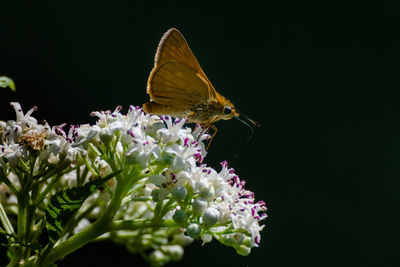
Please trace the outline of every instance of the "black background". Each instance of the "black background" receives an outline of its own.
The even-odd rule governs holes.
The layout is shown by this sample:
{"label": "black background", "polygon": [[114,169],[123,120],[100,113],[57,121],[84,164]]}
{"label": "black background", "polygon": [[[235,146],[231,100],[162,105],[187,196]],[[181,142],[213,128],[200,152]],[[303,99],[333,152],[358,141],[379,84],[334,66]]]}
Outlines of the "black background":
{"label": "black background", "polygon": [[[247,188],[254,191],[258,200],[264,200],[269,208],[260,246],[247,257],[238,256],[232,249],[213,242],[202,247],[199,241],[185,249],[184,260],[167,266],[314,266],[399,266],[394,261],[399,248],[400,128],[399,90],[400,86],[400,6],[397,1],[323,1],[319,2],[289,1],[189,1],[83,1],[75,3],[67,1],[36,2],[32,1],[2,1],[0,16],[0,75],[8,75],[16,81],[17,93],[1,88],[0,107],[1,120],[14,119],[14,113],[7,103],[18,100],[26,111],[35,104],[40,109],[33,115],[40,120],[45,119],[52,125],[64,123],[74,124],[95,122],[88,114],[93,110],[108,110],[122,104],[125,112],[129,105],[141,105],[149,99],[145,92],[147,77],[153,65],[154,55],[161,36],[171,27],[176,27],[183,33],[207,75],[217,90],[233,102],[241,111],[263,124],[232,165],[241,178],[247,180]],[[116,266],[141,266],[145,264],[139,256],[131,255],[123,247],[108,243],[88,245],[58,262],[59,266],[73,266],[85,261],[102,266],[111,261]],[[217,122],[219,131],[205,160],[207,164],[219,170],[221,161],[230,160],[250,133],[249,129],[237,120]]]}

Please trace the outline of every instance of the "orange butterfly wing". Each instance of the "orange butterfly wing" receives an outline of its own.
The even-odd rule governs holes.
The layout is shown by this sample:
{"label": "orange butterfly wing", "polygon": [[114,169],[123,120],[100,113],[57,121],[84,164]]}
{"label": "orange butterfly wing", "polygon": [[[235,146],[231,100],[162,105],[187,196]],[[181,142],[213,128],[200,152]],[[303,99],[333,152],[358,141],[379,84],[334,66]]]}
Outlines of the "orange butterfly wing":
{"label": "orange butterfly wing", "polygon": [[155,64],[151,72],[148,80],[147,91],[151,98],[151,102],[145,103],[143,107],[146,112],[157,114],[167,114],[185,117],[189,115],[188,110],[196,104],[202,101],[206,101],[211,98],[216,98],[218,94],[202,70],[197,60],[190,49],[182,34],[177,30],[173,28],[165,33],[159,44],[155,58]]}

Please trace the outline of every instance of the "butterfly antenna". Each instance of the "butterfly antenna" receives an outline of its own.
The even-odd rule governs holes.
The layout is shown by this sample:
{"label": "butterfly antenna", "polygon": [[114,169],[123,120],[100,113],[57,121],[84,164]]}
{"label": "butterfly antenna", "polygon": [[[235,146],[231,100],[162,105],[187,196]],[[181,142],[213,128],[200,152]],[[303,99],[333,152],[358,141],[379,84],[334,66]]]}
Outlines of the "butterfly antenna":
{"label": "butterfly antenna", "polygon": [[[234,162],[238,155],[243,149],[250,141],[252,138],[254,134],[254,130],[252,126],[250,124],[236,116],[234,116],[235,118],[241,122],[249,127],[251,131],[251,133],[244,143],[243,142],[241,146],[235,154],[232,159],[232,163]],[[253,124],[258,127],[261,125],[257,122],[240,113],[238,114],[240,114],[248,120]]]}
{"label": "butterfly antenna", "polygon": [[[242,113],[240,111],[236,109],[237,112],[246,119],[251,122],[254,126],[259,127],[261,126],[261,124],[249,118],[249,117]],[[244,121],[235,116],[238,119],[244,123]],[[252,127],[247,124],[250,128]]]}

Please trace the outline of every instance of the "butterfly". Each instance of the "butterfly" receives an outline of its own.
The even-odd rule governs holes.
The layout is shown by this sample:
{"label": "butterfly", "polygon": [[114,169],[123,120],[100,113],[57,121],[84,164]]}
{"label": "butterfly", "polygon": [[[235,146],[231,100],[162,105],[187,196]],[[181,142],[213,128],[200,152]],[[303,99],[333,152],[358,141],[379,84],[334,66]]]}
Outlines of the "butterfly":
{"label": "butterfly", "polygon": [[[143,110],[147,113],[161,115],[170,115],[173,117],[187,118],[189,122],[197,123],[203,126],[203,128],[211,128],[215,131],[211,139],[216,135],[218,129],[212,124],[220,120],[228,120],[234,117],[238,118],[240,113],[229,100],[217,92],[203,71],[182,34],[176,28],[171,28],[165,33],[160,42],[156,53],[154,66],[149,76],[147,84],[147,91],[151,100],[143,105]],[[259,126],[258,123],[241,114],[254,125]]]}

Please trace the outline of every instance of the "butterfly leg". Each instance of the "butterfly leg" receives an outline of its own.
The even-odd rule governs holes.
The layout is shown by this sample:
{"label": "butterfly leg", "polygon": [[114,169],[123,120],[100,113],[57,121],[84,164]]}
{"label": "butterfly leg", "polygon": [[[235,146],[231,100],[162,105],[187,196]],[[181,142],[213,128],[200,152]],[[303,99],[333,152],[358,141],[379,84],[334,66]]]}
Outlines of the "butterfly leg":
{"label": "butterfly leg", "polygon": [[212,129],[214,130],[213,134],[212,134],[208,144],[206,148],[207,152],[211,144],[213,139],[217,133],[218,131],[217,127],[211,124],[210,124],[206,126],[209,128],[207,129]]}

